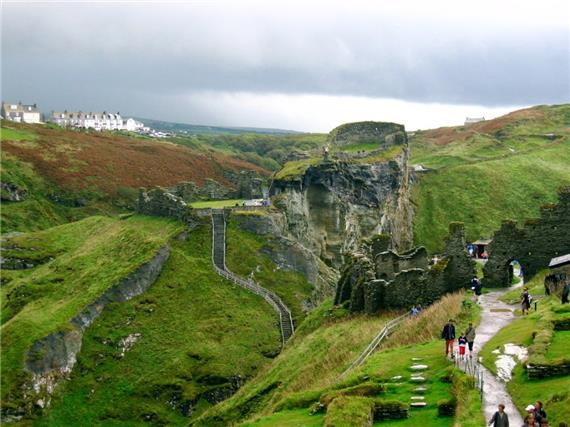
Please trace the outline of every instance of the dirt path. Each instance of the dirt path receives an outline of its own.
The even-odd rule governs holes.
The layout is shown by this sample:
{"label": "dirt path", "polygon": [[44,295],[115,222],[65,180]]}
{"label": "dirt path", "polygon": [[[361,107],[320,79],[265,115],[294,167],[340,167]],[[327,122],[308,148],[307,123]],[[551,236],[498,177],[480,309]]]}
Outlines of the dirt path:
{"label": "dirt path", "polygon": [[[514,312],[515,307],[507,304],[499,300],[502,295],[516,287],[520,287],[522,283],[520,283],[510,288],[489,292],[479,297],[479,303],[482,309],[481,314],[481,321],[479,325],[476,329],[476,337],[474,345],[474,350],[477,355],[484,345],[504,327],[510,323],[515,319]],[[523,421],[506,388],[506,383],[497,377],[484,367],[480,365],[484,385],[483,390],[483,409],[487,422],[497,410],[498,403],[503,403],[506,407],[505,411],[508,413],[510,424],[514,426],[522,425]],[[460,365],[461,369],[465,367]]]}

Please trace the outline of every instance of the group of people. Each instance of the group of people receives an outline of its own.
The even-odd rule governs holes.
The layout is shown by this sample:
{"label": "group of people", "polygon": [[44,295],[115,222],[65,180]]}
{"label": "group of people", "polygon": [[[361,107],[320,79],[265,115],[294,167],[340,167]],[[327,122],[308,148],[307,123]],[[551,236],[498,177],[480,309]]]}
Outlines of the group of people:
{"label": "group of people", "polygon": [[[458,339],[458,355],[461,359],[467,357],[466,350],[469,349],[469,357],[472,357],[473,353],[474,343],[476,335],[476,331],[471,322],[468,327],[462,335]],[[456,332],[453,319],[449,319],[443,328],[441,336],[445,341],[445,351],[446,357],[455,358],[454,348],[454,344],[456,336]]]}
{"label": "group of people", "polygon": [[[524,424],[520,427],[551,427],[548,421],[546,412],[541,401],[536,401],[534,405],[528,405],[526,408],[527,414],[524,419]],[[507,413],[505,411],[505,404],[498,404],[498,410],[488,422],[489,426],[493,425],[493,427],[509,427],[509,421]],[[557,427],[568,427],[568,423],[562,422]]]}

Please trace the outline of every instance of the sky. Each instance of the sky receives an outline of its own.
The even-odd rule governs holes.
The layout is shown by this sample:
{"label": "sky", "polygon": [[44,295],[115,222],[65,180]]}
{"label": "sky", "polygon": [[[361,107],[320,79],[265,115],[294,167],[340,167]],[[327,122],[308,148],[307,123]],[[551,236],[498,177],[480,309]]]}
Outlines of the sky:
{"label": "sky", "polygon": [[492,118],[529,105],[570,103],[570,4],[567,0],[531,1],[519,0],[437,1],[332,0],[324,1],[297,0],[169,1],[25,1],[3,1],[1,7],[1,97],[11,102],[37,103],[42,110],[119,111],[123,115],[195,124],[266,127],[325,133],[343,122],[365,120],[396,121],[410,130],[462,124],[466,116]]}

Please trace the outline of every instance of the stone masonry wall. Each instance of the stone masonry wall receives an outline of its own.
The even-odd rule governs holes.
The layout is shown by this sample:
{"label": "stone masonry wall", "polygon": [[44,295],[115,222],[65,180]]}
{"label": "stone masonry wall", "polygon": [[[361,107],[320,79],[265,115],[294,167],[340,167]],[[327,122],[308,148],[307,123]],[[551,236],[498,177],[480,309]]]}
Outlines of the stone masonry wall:
{"label": "stone masonry wall", "polygon": [[335,299],[335,304],[347,303],[351,311],[356,312],[364,311],[370,315],[386,309],[405,309],[418,304],[426,306],[434,302],[446,293],[468,286],[470,280],[475,274],[475,267],[466,250],[463,223],[451,223],[444,257],[436,264],[429,268],[427,252],[424,248],[417,248],[402,255],[390,250],[377,253],[372,263],[371,259],[374,249],[374,244],[363,245],[364,253],[352,254],[343,268],[341,277],[338,283]]}
{"label": "stone masonry wall", "polygon": [[484,268],[484,277],[483,282],[484,286],[509,286],[509,263],[517,259],[523,268],[524,280],[527,281],[531,278],[542,268],[546,268],[551,258],[570,252],[570,186],[561,189],[559,193],[559,204],[543,206],[539,218],[527,220],[521,228],[517,227],[517,223],[513,221],[504,221],[500,229],[494,234],[492,243],[488,246],[489,259]]}

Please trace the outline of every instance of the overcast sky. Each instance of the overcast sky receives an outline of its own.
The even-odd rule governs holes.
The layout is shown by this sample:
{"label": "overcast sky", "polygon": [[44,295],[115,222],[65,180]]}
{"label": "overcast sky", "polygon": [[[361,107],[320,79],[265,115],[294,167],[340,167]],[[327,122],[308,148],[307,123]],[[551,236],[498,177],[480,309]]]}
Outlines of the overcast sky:
{"label": "overcast sky", "polygon": [[494,117],[524,106],[570,102],[570,4],[567,0],[533,1],[354,1],[288,1],[84,2],[4,2],[2,6],[2,99],[12,101],[37,102],[44,113],[51,110],[116,111],[129,115],[198,124],[270,127],[312,131],[328,131],[342,122],[361,120],[398,121],[410,130],[462,123],[466,115]]}

